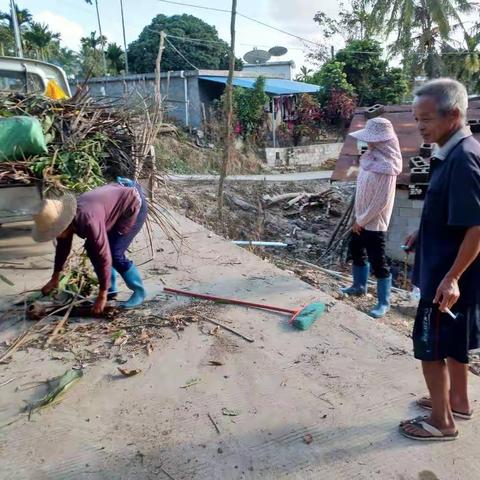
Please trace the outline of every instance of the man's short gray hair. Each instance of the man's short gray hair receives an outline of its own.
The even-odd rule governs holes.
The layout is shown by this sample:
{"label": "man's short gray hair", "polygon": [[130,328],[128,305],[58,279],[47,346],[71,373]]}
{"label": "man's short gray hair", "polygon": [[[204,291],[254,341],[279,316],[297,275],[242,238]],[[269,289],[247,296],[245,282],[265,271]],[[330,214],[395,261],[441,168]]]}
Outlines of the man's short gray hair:
{"label": "man's short gray hair", "polygon": [[456,80],[449,78],[441,78],[430,81],[418,88],[415,92],[415,97],[429,96],[434,99],[434,100],[438,106],[438,110],[441,116],[458,109],[463,120],[466,119],[468,106],[468,94],[464,85]]}

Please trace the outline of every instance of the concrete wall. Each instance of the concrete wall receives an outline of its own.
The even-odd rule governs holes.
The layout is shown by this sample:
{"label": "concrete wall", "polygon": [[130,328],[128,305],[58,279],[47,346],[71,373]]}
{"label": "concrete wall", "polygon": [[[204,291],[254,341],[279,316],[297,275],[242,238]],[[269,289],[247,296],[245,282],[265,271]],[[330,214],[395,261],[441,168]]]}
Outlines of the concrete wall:
{"label": "concrete wall", "polygon": [[[400,248],[404,243],[406,236],[418,228],[420,222],[420,218],[424,202],[421,200],[410,200],[408,197],[408,190],[403,190],[397,189],[394,208],[390,225],[387,237],[387,255],[394,259],[403,261],[405,256],[404,251]],[[411,260],[413,260],[413,255],[411,255]]]}
{"label": "concrete wall", "polygon": [[[196,128],[200,127],[202,122],[202,116],[197,72],[172,72],[169,76],[168,73],[162,74],[161,83],[161,92],[164,99],[167,116],[185,125]],[[88,85],[92,96],[99,99],[106,97],[117,99],[125,99],[129,102],[136,103],[140,102],[140,96],[151,99],[154,95],[155,87],[155,74],[146,74],[144,75],[131,75],[124,77],[114,77],[94,78],[88,81]]]}
{"label": "concrete wall", "polygon": [[267,164],[272,167],[301,165],[305,166],[309,165],[318,166],[333,158],[337,158],[343,145],[342,143],[330,143],[326,144],[319,144],[307,146],[280,148],[266,148],[265,151]]}
{"label": "concrete wall", "polygon": [[295,67],[294,61],[281,61],[279,62],[271,62],[264,64],[253,65],[247,64],[243,66],[242,72],[246,74],[250,73],[255,76],[262,75],[272,78],[279,78],[289,80],[293,80],[293,70]]}

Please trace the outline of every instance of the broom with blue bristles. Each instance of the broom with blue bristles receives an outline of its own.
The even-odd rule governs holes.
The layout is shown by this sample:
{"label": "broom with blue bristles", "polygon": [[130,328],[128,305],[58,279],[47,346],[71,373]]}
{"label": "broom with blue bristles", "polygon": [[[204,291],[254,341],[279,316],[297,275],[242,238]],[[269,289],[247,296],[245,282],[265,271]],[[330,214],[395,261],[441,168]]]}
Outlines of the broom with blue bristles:
{"label": "broom with blue bristles", "polygon": [[270,311],[289,314],[291,316],[289,323],[295,328],[301,330],[307,330],[325,311],[325,304],[321,302],[314,302],[297,309],[291,309],[269,305],[261,304],[240,300],[202,294],[181,290],[165,287],[163,292],[171,294],[186,296],[211,301],[218,303],[238,305]]}

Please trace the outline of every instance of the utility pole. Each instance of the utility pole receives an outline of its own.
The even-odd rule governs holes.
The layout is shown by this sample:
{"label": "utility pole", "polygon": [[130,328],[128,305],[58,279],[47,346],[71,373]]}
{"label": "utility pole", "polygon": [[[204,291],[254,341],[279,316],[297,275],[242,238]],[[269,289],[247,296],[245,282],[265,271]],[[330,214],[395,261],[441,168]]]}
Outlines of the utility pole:
{"label": "utility pole", "polygon": [[220,174],[218,194],[218,207],[220,219],[223,217],[223,195],[224,183],[227,172],[233,153],[233,76],[235,64],[235,26],[236,18],[237,0],[232,0],[231,23],[231,42],[229,56],[229,72],[226,86],[225,97],[225,114],[226,118],[225,133],[225,149]]}
{"label": "utility pole", "polygon": [[18,22],[17,11],[16,6],[14,0],[10,0],[11,17],[14,33],[16,53],[16,57],[23,58],[23,51],[21,37],[20,28]]}
{"label": "utility pole", "polygon": [[129,72],[128,63],[128,59],[127,44],[126,39],[125,24],[124,15],[123,0],[120,0],[121,16],[122,21],[123,39],[124,44],[125,60],[125,73],[127,76]]}
{"label": "utility pole", "polygon": [[98,0],[95,0],[96,11],[100,37],[100,42],[102,58],[103,67],[104,75],[107,75],[107,66],[106,61],[104,44],[102,31],[101,24],[99,9]]}

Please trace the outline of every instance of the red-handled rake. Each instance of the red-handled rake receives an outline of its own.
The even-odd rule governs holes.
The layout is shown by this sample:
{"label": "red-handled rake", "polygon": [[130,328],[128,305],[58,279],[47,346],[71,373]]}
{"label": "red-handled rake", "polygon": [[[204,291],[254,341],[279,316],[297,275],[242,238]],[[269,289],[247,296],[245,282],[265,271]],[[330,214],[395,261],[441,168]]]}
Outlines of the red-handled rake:
{"label": "red-handled rake", "polygon": [[170,294],[186,296],[218,303],[231,304],[260,309],[274,312],[285,313],[290,315],[289,323],[296,328],[302,330],[306,330],[325,312],[325,304],[321,302],[314,302],[304,307],[296,309],[291,309],[270,305],[262,304],[241,300],[215,296],[191,292],[187,291],[164,287],[164,292]]}

